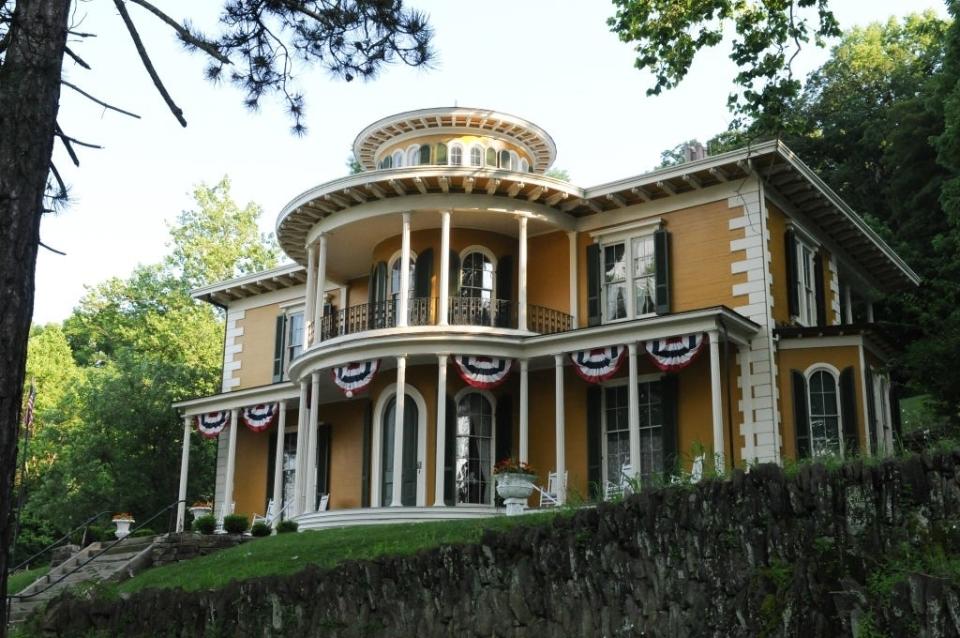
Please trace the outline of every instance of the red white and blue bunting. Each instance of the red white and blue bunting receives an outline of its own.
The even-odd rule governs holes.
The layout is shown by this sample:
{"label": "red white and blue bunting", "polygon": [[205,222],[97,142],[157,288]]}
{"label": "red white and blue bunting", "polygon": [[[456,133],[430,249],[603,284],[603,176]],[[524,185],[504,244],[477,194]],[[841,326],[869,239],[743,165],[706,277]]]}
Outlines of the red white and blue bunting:
{"label": "red white and blue bunting", "polygon": [[211,439],[215,438],[223,431],[230,421],[230,410],[224,410],[204,414],[196,415],[196,422],[197,428],[201,435]]}
{"label": "red white and blue bunting", "polygon": [[368,360],[366,361],[354,362],[346,365],[333,368],[332,373],[335,384],[344,392],[347,397],[351,397],[367,388],[372,381],[379,368],[380,360]]}
{"label": "red white and blue bunting", "polygon": [[705,340],[703,332],[655,340],[645,341],[645,348],[653,362],[659,369],[668,372],[680,370],[690,364],[699,353]]}
{"label": "red white and blue bunting", "polygon": [[574,369],[581,378],[590,383],[599,383],[613,377],[621,367],[626,354],[626,346],[612,346],[610,347],[588,349],[571,353],[570,357],[574,365]]}
{"label": "red white and blue bunting", "polygon": [[511,359],[482,356],[456,355],[453,359],[461,378],[470,386],[481,389],[491,389],[500,385],[506,378],[512,368],[513,360]]}
{"label": "red white and blue bunting", "polygon": [[270,403],[268,404],[260,404],[242,409],[240,415],[243,422],[252,432],[262,432],[267,430],[274,422],[278,414],[278,403]]}

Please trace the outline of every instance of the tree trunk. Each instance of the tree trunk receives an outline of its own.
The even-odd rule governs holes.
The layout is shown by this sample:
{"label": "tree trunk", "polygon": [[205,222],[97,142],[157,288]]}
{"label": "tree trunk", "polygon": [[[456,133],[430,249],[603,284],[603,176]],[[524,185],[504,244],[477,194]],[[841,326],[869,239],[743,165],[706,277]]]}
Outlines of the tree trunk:
{"label": "tree trunk", "polygon": [[[28,341],[33,309],[35,269],[44,196],[51,158],[59,101],[61,72],[71,0],[16,0],[9,35],[9,42],[0,71],[0,549],[0,594],[6,594],[13,495],[19,425]],[[6,603],[0,606],[0,638],[6,634]]]}

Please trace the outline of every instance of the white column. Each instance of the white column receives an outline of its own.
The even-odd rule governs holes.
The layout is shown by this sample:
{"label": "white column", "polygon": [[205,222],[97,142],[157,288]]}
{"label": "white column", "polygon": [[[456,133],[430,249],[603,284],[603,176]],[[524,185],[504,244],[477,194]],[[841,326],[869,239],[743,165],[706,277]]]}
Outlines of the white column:
{"label": "white column", "polygon": [[235,408],[231,410],[231,419],[229,425],[228,453],[226,471],[226,481],[224,493],[224,502],[221,506],[221,512],[225,514],[232,514],[234,511],[234,505],[233,496],[235,475],[237,434],[239,423],[239,410]]}
{"label": "white column", "polygon": [[866,318],[868,323],[874,323],[874,307],[872,301],[866,301]]}
{"label": "white column", "polygon": [[567,231],[569,243],[569,313],[571,316],[571,326],[574,330],[579,327],[578,279],[578,272],[577,231]]}
{"label": "white column", "polygon": [[853,324],[852,297],[851,286],[849,284],[844,287],[844,297],[843,301],[844,309],[844,323],[849,324]]}
{"label": "white column", "polygon": [[629,454],[632,476],[640,476],[641,470],[640,436],[639,423],[639,394],[637,364],[637,356],[638,348],[636,343],[628,343],[628,426],[629,448]]}
{"label": "white column", "polygon": [[708,332],[710,352],[711,388],[711,398],[713,433],[713,442],[715,466],[718,472],[723,472],[725,468],[724,440],[722,406],[721,382],[719,352],[719,333],[715,329]]}
{"label": "white column", "polygon": [[316,279],[314,303],[315,343],[321,342],[322,323],[325,301],[326,275],[327,245],[327,236],[323,234],[319,236],[318,243],[317,272]]}
{"label": "white column", "polygon": [[187,488],[188,471],[189,463],[191,426],[193,417],[185,415],[183,418],[184,428],[183,436],[178,500],[177,513],[176,532],[180,532],[184,531],[186,506],[185,503]]}
{"label": "white column", "polygon": [[402,506],[402,473],[405,394],[405,368],[406,360],[405,356],[398,356],[397,361],[397,374],[395,408],[394,451],[393,458],[393,478],[391,506],[397,507]]}
{"label": "white column", "polygon": [[314,317],[315,313],[316,287],[316,247],[314,243],[307,247],[307,272],[306,293],[304,317],[307,338],[306,343],[308,347],[317,342],[319,335],[315,329]]}
{"label": "white column", "polygon": [[308,417],[308,403],[307,399],[309,390],[308,381],[304,379],[300,383],[300,398],[299,402],[297,436],[294,482],[294,494],[293,503],[287,513],[288,517],[298,516],[302,511],[305,473],[304,447],[306,436]]}
{"label": "white column", "polygon": [[302,511],[306,513],[316,511],[316,473],[317,451],[316,447],[319,416],[319,393],[320,375],[317,371],[311,375],[311,402],[309,412],[309,423],[307,436],[304,442],[306,450],[304,507]]}
{"label": "white column", "polygon": [[441,507],[445,505],[444,499],[445,477],[446,425],[446,409],[447,405],[446,394],[447,362],[448,355],[442,353],[438,358],[437,408],[436,415],[436,450],[435,473],[435,499],[434,506]]}
{"label": "white column", "polygon": [[284,444],[286,423],[286,401],[279,401],[278,406],[279,412],[277,425],[275,458],[274,461],[274,479],[273,484],[272,497],[274,508],[273,512],[267,512],[268,517],[273,517],[274,513],[279,511],[283,505],[282,500],[283,496],[282,489]]}
{"label": "white column", "polygon": [[519,246],[518,255],[519,259],[518,276],[518,324],[517,328],[520,330],[527,330],[527,274],[528,252],[527,232],[528,220],[525,215],[519,218]]}
{"label": "white column", "polygon": [[522,463],[529,463],[529,361],[526,359],[520,359],[520,387],[519,410],[519,461]]}
{"label": "white column", "polygon": [[439,284],[438,325],[444,326],[448,325],[449,307],[449,275],[450,231],[451,214],[450,211],[441,211],[441,218],[442,223],[441,234],[441,246],[440,263]]}
{"label": "white column", "polygon": [[408,318],[409,314],[408,309],[410,285],[409,275],[410,271],[410,213],[404,211],[402,218],[401,255],[400,282],[400,296],[397,311],[397,326],[402,327],[408,325]]}
{"label": "white column", "polygon": [[566,485],[565,476],[566,472],[565,457],[565,426],[564,391],[564,354],[555,354],[555,404],[556,470],[559,484],[557,496],[560,504],[565,503],[566,491]]}

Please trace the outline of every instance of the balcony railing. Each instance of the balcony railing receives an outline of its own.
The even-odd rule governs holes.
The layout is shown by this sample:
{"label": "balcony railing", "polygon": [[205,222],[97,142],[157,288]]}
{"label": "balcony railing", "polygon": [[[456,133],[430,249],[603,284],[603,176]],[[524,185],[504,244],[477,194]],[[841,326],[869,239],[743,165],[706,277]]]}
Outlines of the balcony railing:
{"label": "balcony railing", "polygon": [[[396,327],[398,323],[399,305],[395,299],[358,305],[338,310],[323,317],[321,325],[320,341],[343,335],[354,334],[371,330]],[[464,325],[509,328],[517,327],[516,303],[508,300],[467,297],[451,297],[449,301],[448,320],[449,325]],[[528,305],[528,329],[534,332],[544,334],[571,330],[571,317],[564,313],[540,306]],[[439,323],[439,300],[435,298],[409,298],[407,326],[435,325]]]}

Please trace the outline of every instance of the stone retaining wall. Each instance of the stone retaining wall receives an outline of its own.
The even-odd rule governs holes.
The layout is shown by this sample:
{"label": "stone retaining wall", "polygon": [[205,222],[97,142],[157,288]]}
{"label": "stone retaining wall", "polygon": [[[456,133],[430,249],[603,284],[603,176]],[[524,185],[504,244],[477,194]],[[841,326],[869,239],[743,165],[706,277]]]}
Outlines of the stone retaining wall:
{"label": "stone retaining wall", "polygon": [[[478,545],[445,547],[411,556],[342,564],[326,572],[313,567],[292,576],[259,578],[209,592],[145,591],[119,601],[60,599],[32,630],[38,635],[212,636],[497,636],[546,638],[553,636],[959,636],[960,626],[957,549],[960,545],[960,453],[886,461],[872,467],[856,462],[837,471],[810,465],[791,477],[773,465],[735,473],[730,480],[659,489],[557,518],[551,525],[487,534]],[[954,553],[935,560],[943,548]]]}

